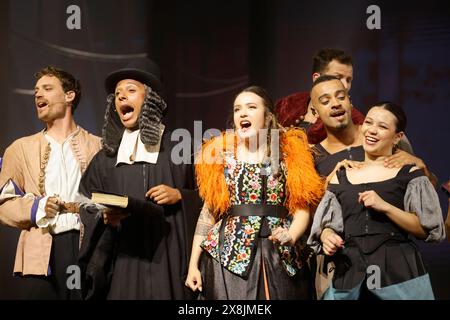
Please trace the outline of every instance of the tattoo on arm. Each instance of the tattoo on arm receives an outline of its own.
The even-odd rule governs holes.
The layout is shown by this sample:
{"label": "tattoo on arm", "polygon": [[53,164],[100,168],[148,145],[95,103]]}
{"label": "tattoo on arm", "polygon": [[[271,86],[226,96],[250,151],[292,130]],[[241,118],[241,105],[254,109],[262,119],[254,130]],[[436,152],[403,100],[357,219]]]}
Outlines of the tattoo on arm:
{"label": "tattoo on arm", "polygon": [[214,217],[210,214],[209,209],[208,209],[205,204],[202,209],[199,215],[199,219],[197,220],[204,222],[211,223],[209,222],[214,221]]}
{"label": "tattoo on arm", "polygon": [[211,229],[213,226],[213,224],[205,223],[199,221],[197,224],[195,232],[195,235],[205,236],[206,237],[208,233]]}
{"label": "tattoo on arm", "polygon": [[202,209],[199,216],[195,232],[195,235],[206,236],[211,228],[213,227],[214,218],[210,213],[208,209],[205,205]]}

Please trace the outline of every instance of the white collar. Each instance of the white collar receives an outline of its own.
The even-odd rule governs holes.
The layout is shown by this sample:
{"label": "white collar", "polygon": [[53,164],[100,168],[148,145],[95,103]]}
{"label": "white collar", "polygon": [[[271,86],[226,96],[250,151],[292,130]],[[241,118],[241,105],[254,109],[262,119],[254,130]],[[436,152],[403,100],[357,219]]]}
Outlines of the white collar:
{"label": "white collar", "polygon": [[49,135],[46,128],[42,131],[45,137],[49,142],[60,145],[64,145],[67,141],[71,140],[75,135],[79,133],[80,129],[80,127],[78,126],[76,126],[76,130],[75,130],[66,137],[62,143],[57,142],[53,137]]}
{"label": "white collar", "polygon": [[161,138],[165,128],[163,124],[160,124],[160,135],[159,140],[157,144],[153,146],[143,144],[140,138],[140,130],[131,131],[125,128],[118,151],[116,163],[116,167],[119,163],[132,164],[138,162],[145,162],[149,163],[156,164],[158,157],[160,148]]}

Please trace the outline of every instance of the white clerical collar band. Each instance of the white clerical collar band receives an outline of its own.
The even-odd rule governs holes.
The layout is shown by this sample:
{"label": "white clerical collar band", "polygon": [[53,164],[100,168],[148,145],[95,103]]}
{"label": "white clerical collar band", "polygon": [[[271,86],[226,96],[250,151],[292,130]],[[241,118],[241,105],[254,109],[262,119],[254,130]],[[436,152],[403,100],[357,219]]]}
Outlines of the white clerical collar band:
{"label": "white clerical collar band", "polygon": [[159,140],[157,144],[153,146],[143,144],[140,138],[140,130],[131,131],[127,129],[124,131],[117,155],[116,166],[120,163],[128,164],[132,164],[136,162],[144,162],[149,163],[156,164],[158,158],[160,147],[162,134],[163,134],[165,127],[164,125],[160,124],[160,136]]}

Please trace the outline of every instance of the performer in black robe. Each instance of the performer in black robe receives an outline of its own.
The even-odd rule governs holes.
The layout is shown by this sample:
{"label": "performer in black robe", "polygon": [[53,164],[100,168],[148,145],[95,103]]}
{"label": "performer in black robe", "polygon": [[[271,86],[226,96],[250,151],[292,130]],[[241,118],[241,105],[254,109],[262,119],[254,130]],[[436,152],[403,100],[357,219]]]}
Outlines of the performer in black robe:
{"label": "performer in black robe", "polygon": [[103,130],[103,148],[93,159],[81,180],[80,191],[89,198],[92,192],[114,193],[129,196],[129,205],[124,211],[114,210],[105,212],[92,206],[81,207],[81,217],[84,227],[82,244],[79,260],[84,279],[83,288],[84,298],[133,299],[191,299],[191,293],[184,285],[195,224],[202,205],[196,190],[192,163],[174,164],[171,158],[171,152],[175,142],[170,141],[170,133],[165,130],[161,120],[166,104],[157,92],[161,89],[158,67],[148,59],[135,61],[126,68],[114,72],[107,77],[106,85],[109,95]]}

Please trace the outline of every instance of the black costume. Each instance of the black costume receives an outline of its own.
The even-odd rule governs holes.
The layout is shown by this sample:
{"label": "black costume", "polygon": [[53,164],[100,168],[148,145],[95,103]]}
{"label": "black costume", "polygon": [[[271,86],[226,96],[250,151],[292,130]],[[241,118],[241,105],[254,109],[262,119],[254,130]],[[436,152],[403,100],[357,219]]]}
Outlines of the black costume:
{"label": "black costume", "polygon": [[[81,216],[83,223],[98,223],[96,232],[86,232],[79,262],[87,264],[87,277],[91,278],[109,275],[111,279],[110,289],[105,292],[100,288],[99,295],[106,294],[108,299],[188,299],[190,292],[184,285],[194,230],[201,204],[195,189],[192,165],[173,165],[170,156],[173,143],[168,132],[162,136],[160,153],[156,164],[142,163],[115,166],[116,157],[108,157],[102,149],[93,159],[80,183],[80,191],[88,197],[93,190],[98,190],[127,195],[143,201],[143,211],[131,212],[130,216],[122,220],[120,228],[116,230],[108,226],[104,226],[101,217],[92,222],[92,213],[82,212]],[[146,191],[159,184],[164,184],[178,189],[182,195],[182,200],[177,204],[170,206],[162,206],[150,203],[151,201],[145,198]],[[106,243],[108,251],[103,253],[111,255],[108,268],[101,270],[91,270],[99,260],[97,255],[101,255]],[[105,231],[111,234],[102,236],[108,240],[102,244],[93,242]],[[86,297],[92,297],[98,292],[85,292]],[[95,249],[100,251],[93,254],[94,245],[98,245]],[[87,280],[96,283],[96,279]],[[107,274],[95,274],[98,272]]]}
{"label": "black costume", "polygon": [[355,299],[359,298],[361,288],[366,286],[368,268],[375,265],[380,271],[380,287],[369,291],[382,299],[434,299],[429,278],[424,266],[419,252],[415,244],[407,233],[384,214],[368,208],[357,201],[359,193],[369,190],[373,190],[385,201],[400,209],[417,214],[421,224],[428,233],[427,241],[441,241],[444,236],[442,217],[436,193],[433,187],[421,170],[410,172],[412,165],[407,165],[402,168],[395,177],[384,181],[358,184],[353,184],[348,181],[345,169],[337,172],[339,184],[330,184],[327,192],[316,211],[309,242],[318,252],[321,248],[320,241],[320,234],[324,228],[331,228],[345,240],[345,247],[331,257],[336,266],[332,286],[324,295],[324,299]]}
{"label": "black costume", "polygon": [[349,147],[341,151],[331,154],[320,144],[316,144],[313,148],[314,160],[316,169],[321,176],[328,176],[334,169],[338,162],[346,159],[354,161],[364,161],[365,154],[362,146],[353,147]]}
{"label": "black costume", "polygon": [[[170,133],[162,128],[161,119],[166,107],[164,100],[155,91],[160,89],[159,68],[149,59],[133,61],[127,68],[110,73],[105,82],[109,94],[103,130],[102,150],[93,159],[80,182],[80,192],[90,198],[92,191],[128,195],[129,203],[125,211],[131,214],[122,220],[118,228],[104,225],[102,218],[94,213],[100,210],[89,206],[82,207],[80,214],[84,227],[83,238],[79,261],[84,277],[83,293],[85,298],[132,299],[191,299],[192,292],[184,285],[186,276],[195,226],[202,204],[196,190],[192,158],[190,163],[174,164],[171,158],[171,153],[175,143],[170,140]],[[157,156],[156,160],[150,161],[143,159],[124,163],[117,161],[120,147],[124,134],[124,128],[115,109],[114,92],[117,82],[123,79],[134,79],[146,85],[146,96],[139,115],[139,142],[146,146],[144,153],[150,153],[150,146],[157,146],[151,153]],[[182,197],[181,201],[173,205],[159,205],[144,196],[150,188],[161,184],[178,189]]]}

